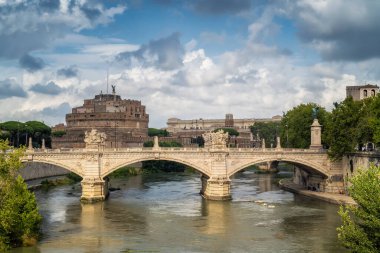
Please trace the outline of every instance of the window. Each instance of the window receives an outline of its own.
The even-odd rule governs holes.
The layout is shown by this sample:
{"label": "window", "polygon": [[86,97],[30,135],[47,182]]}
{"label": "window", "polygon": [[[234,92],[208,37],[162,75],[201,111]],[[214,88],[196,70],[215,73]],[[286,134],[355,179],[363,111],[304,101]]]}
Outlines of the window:
{"label": "window", "polygon": [[366,97],[367,97],[367,90],[364,90],[363,92],[363,96]]}
{"label": "window", "polygon": [[376,94],[376,93],[374,89],[372,89],[371,92],[371,96],[375,96]]}

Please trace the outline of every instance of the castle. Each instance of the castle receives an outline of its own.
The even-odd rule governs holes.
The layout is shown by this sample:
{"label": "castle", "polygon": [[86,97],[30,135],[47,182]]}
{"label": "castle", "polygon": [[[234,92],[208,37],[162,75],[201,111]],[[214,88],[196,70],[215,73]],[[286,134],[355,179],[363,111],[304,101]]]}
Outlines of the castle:
{"label": "castle", "polygon": [[149,116],[146,112],[145,106],[141,104],[141,101],[127,99],[123,99],[116,94],[113,86],[113,94],[102,94],[97,95],[92,99],[85,99],[83,105],[72,109],[72,112],[66,115],[66,126],[59,124],[52,128],[52,132],[61,132],[63,136],[53,136],[52,141],[52,148],[85,148],[84,140],[85,132],[94,128],[106,134],[105,148],[118,148],[134,146],[139,146],[148,135],[148,130]]}
{"label": "castle", "polygon": [[[153,140],[148,135],[148,130],[149,116],[146,112],[146,107],[136,100],[124,99],[117,95],[113,86],[113,94],[98,94],[92,99],[85,99],[83,105],[72,109],[72,112],[66,115],[66,126],[62,123],[57,125],[52,128],[52,148],[84,148],[85,144],[84,139],[86,131],[93,129],[106,134],[105,143],[105,148],[120,148],[142,146],[144,142]],[[232,136],[229,140],[229,145],[240,147],[251,147],[259,145],[258,140],[251,134],[250,127],[257,122],[277,122],[281,121],[281,116],[276,116],[266,119],[234,119],[232,114],[226,114],[225,119],[205,119],[183,120],[175,118],[170,118],[167,122],[167,129],[169,136],[165,137],[161,137],[161,141],[174,141],[180,143],[184,146],[191,146],[196,147],[200,144],[198,139],[205,133],[220,128],[233,128],[239,132],[239,136]]]}

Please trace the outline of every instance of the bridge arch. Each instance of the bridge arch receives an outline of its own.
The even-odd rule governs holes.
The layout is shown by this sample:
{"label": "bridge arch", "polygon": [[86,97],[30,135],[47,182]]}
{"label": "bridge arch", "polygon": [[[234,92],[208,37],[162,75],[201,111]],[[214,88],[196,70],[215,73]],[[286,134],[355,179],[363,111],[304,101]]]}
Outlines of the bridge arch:
{"label": "bridge arch", "polygon": [[119,169],[135,163],[146,161],[167,161],[176,162],[181,164],[186,165],[209,177],[210,177],[210,170],[207,169],[203,167],[193,163],[193,162],[182,159],[170,157],[171,158],[165,157],[166,158],[153,159],[150,157],[148,158],[139,158],[132,160],[124,161],[116,165],[109,168],[107,168],[101,173],[100,177],[103,178],[115,171]]}
{"label": "bridge arch", "polygon": [[76,169],[78,168],[73,168],[70,166],[66,164],[51,160],[42,159],[34,158],[35,159],[28,161],[30,160],[22,160],[22,163],[26,164],[27,163],[41,163],[45,164],[54,165],[67,170],[71,172],[76,174],[81,177],[84,178],[84,176],[81,170]]}
{"label": "bridge arch", "polygon": [[328,178],[329,176],[328,172],[320,165],[313,162],[302,159],[294,158],[283,158],[279,159],[275,157],[270,158],[260,159],[255,159],[245,163],[232,168],[228,173],[228,177],[230,177],[236,173],[250,166],[257,164],[269,162],[284,162],[298,166],[300,169],[305,170],[312,173],[313,174],[317,174],[321,175],[325,178]]}

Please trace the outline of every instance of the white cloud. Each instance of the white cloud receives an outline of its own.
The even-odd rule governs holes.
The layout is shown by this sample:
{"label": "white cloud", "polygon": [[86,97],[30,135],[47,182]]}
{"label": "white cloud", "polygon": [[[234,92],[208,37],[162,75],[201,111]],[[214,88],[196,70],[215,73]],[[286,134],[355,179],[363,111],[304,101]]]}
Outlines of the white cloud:
{"label": "white cloud", "polygon": [[92,54],[102,56],[114,56],[120,53],[125,52],[132,52],[137,50],[141,47],[139,45],[127,44],[113,44],[107,43],[109,44],[101,44],[91,45],[85,46],[82,50],[82,52],[88,54]]}
{"label": "white cloud", "polygon": [[[78,7],[71,15],[68,3],[62,0],[58,17],[42,17],[48,24],[49,29],[64,21],[69,23],[69,30],[54,36],[54,41],[49,37],[44,38],[44,42],[48,40],[50,49],[36,52],[47,64],[46,68],[36,73],[18,72],[7,60],[0,68],[1,72],[23,84],[22,88],[26,90],[37,83],[44,84],[53,82],[64,90],[58,95],[37,94],[27,91],[28,98],[8,98],[0,99],[0,116],[1,120],[16,119],[39,119],[51,124],[64,121],[64,115],[70,107],[81,105],[84,99],[91,98],[102,91],[106,93],[106,79],[107,67],[110,71],[110,84],[116,84],[116,91],[124,98],[141,100],[150,115],[150,127],[164,127],[167,119],[171,117],[185,118],[223,118],[225,113],[232,112],[235,117],[258,118],[270,117],[288,110],[301,103],[315,102],[328,108],[332,108],[332,103],[345,98],[345,86],[361,84],[365,82],[379,83],[380,77],[380,60],[375,58],[353,62],[321,62],[317,59],[305,63],[306,56],[300,51],[295,56],[285,51],[275,39],[282,28],[274,22],[275,18],[280,12],[288,14],[298,12],[294,17],[301,32],[314,28],[304,39],[306,43],[319,53],[332,52],[340,45],[339,39],[324,39],[322,35],[332,35],[339,30],[339,16],[331,17],[339,8],[343,1],[301,1],[291,5],[292,11],[285,9],[276,9],[270,6],[246,27],[246,39],[240,48],[212,57],[194,38],[182,45],[179,34],[175,33],[166,38],[154,39],[142,45],[129,44],[127,39],[97,37],[80,35],[74,31],[93,26],[99,22],[106,23],[111,21],[113,16],[124,11],[123,7],[108,9],[98,5],[90,6],[95,14],[100,10],[102,17],[91,23]],[[369,10],[365,4],[355,14],[353,9],[346,10],[353,15],[345,18],[349,24],[354,24],[358,27],[369,25],[361,17]],[[4,34],[14,28],[24,32],[28,29],[41,29],[40,23],[32,15],[19,22],[24,25],[30,19],[27,29],[21,25],[3,29]],[[74,65],[78,68],[78,75],[71,78],[62,78],[57,75],[57,70]],[[205,33],[198,36],[199,40],[212,39],[223,42],[224,37]],[[107,63],[117,55],[121,54],[131,61],[127,65],[122,62]],[[68,52],[56,52],[55,48],[69,48]],[[73,21],[64,18],[79,18]],[[20,106],[14,108],[14,103]]]}

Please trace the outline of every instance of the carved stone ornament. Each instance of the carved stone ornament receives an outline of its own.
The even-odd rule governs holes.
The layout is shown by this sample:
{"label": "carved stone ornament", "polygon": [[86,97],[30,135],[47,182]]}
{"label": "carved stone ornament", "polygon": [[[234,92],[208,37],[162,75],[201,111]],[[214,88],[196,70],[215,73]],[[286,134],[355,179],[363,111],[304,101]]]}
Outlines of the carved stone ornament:
{"label": "carved stone ornament", "polygon": [[228,139],[228,133],[224,133],[224,131],[222,130],[220,130],[215,133],[209,132],[202,135],[202,136],[204,140],[204,144],[205,148],[209,148],[222,149],[226,148],[227,143]]}
{"label": "carved stone ornament", "polygon": [[106,137],[106,134],[104,133],[99,132],[95,129],[90,130],[92,131],[86,131],[85,134],[84,142],[86,143],[86,148],[97,148],[100,146],[104,146]]}

